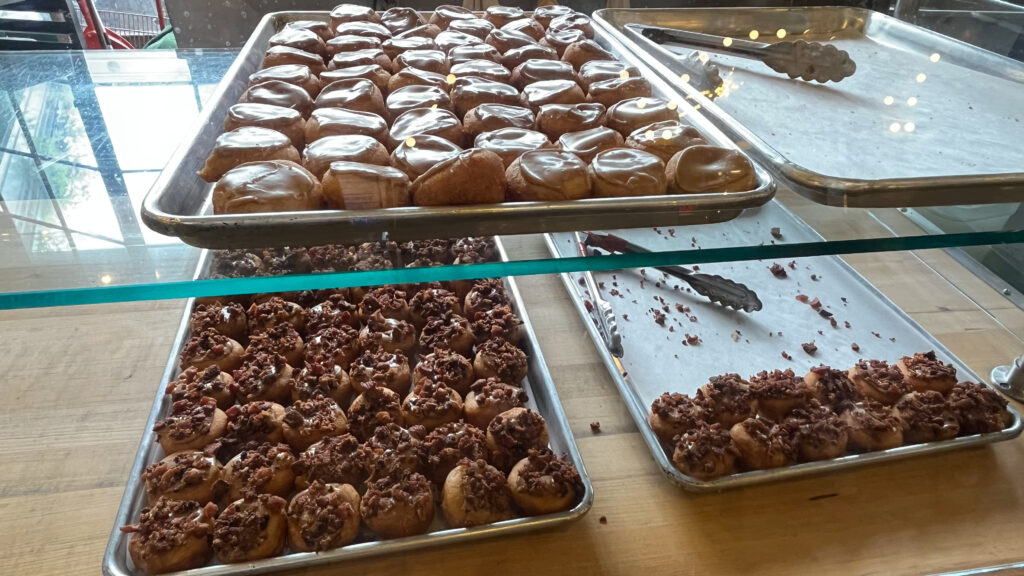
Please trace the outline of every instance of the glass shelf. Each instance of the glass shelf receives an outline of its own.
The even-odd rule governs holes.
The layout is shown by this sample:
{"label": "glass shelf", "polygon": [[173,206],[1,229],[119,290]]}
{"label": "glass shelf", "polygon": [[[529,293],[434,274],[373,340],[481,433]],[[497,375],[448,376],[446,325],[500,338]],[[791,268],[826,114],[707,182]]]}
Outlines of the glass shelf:
{"label": "glass shelf", "polygon": [[[814,228],[829,223],[830,239],[799,244],[773,238],[770,223],[760,221],[755,210],[732,222],[700,226],[701,243],[692,242],[686,227],[664,228],[665,245],[648,247],[652,253],[554,260],[511,254],[512,262],[457,266],[234,279],[193,280],[202,251],[149,230],[138,218],[142,199],[203,104],[238,52],[230,49],[201,50],[0,54],[0,67],[6,71],[0,113],[0,309],[99,303],[488,277],[760,259],[790,259],[804,256],[1016,243],[1024,242],[1019,204],[991,206],[969,226],[918,227],[896,209],[872,210],[829,208],[810,204],[782,190],[777,199]],[[624,226],[644,226],[624,215]]]}

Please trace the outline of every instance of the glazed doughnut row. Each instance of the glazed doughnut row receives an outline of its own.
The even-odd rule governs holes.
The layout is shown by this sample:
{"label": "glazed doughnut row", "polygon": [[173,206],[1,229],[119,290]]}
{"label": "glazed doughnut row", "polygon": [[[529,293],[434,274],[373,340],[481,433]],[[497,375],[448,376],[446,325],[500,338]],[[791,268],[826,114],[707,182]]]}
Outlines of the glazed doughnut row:
{"label": "glazed doughnut row", "polygon": [[[581,478],[572,463],[549,450],[545,418],[526,407],[527,356],[517,345],[525,335],[500,278],[457,283],[330,290],[209,299],[194,305],[189,324],[190,337],[180,356],[180,374],[165,386],[173,407],[153,428],[166,456],[142,473],[148,505],[130,531],[129,552],[136,566],[149,575],[203,566],[213,558],[222,563],[247,562],[286,552],[325,551],[359,541],[410,536],[431,531],[438,503],[446,527],[467,527],[570,509],[583,496]],[[232,276],[296,272],[331,261],[354,267],[363,261],[441,263],[494,256],[493,243],[481,237],[457,240],[273,250],[260,253],[236,251],[215,254],[212,273]]]}
{"label": "glazed doughnut row", "polygon": [[692,396],[666,392],[652,403],[648,421],[677,468],[684,474],[704,481],[739,471],[776,468],[797,463],[833,459],[849,454],[883,450],[901,446],[1001,431],[1013,421],[1004,398],[982,383],[958,382],[955,368],[937,359],[933,351],[902,357],[895,366],[879,360],[862,360],[848,370],[836,370],[820,364],[801,377],[789,370],[762,371],[747,380],[733,373],[713,377]]}
{"label": "glazed doughnut row", "polygon": [[292,21],[272,37],[260,70],[252,75],[239,103],[229,109],[223,130],[199,175],[212,183],[214,213],[354,209],[571,200],[582,198],[746,191],[758,186],[753,166],[740,152],[711,145],[694,127],[682,122],[676,103],[654,96],[651,84],[637,68],[619,61],[594,40],[594,29],[589,17],[562,6],[544,6],[531,15],[503,6],[491,7],[481,16],[457,6],[440,6],[428,19],[408,8],[393,8],[380,14],[350,4],[333,9],[329,21]]}

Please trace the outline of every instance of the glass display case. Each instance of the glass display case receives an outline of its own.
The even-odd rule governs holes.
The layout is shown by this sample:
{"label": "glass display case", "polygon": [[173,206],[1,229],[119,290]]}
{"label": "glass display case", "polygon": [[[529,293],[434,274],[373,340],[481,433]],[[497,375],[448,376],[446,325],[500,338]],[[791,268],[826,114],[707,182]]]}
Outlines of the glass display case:
{"label": "glass display case", "polygon": [[[360,295],[376,286],[467,288],[479,279],[510,278],[517,313],[526,318],[532,408],[549,418],[553,444],[579,465],[586,487],[560,527],[528,537],[498,523],[468,534],[501,537],[464,546],[411,552],[414,547],[448,543],[467,534],[438,521],[427,541],[389,541],[408,573],[432,573],[439,567],[476,573],[499,566],[540,573],[669,571],[685,566],[699,573],[877,571],[895,573],[1020,570],[1020,551],[992,543],[988,532],[1016,532],[1021,511],[1021,404],[1009,402],[1001,427],[877,449],[851,445],[823,463],[794,453],[775,471],[744,465],[714,482],[688,475],[675,457],[676,445],[648,424],[661,391],[693,395],[716,374],[792,370],[797,378],[823,363],[845,369],[868,357],[896,361],[931,349],[964,380],[988,381],[988,371],[1024,352],[1023,261],[1024,176],[1006,147],[1020,120],[977,111],[982,130],[968,138],[928,135],[929,125],[968,130],[972,121],[927,118],[945,86],[912,93],[894,85],[877,86],[878,102],[829,101],[832,119],[857,106],[918,114],[913,121],[871,121],[879,136],[872,158],[896,158],[876,179],[923,176],[935,159],[913,164],[917,136],[952,159],[949,175],[978,155],[1008,184],[983,200],[968,187],[929,204],[927,183],[900,202],[846,204],[797,189],[815,178],[798,181],[755,148],[829,159],[821,174],[839,166],[852,181],[867,152],[852,145],[854,124],[830,124],[784,94],[776,112],[761,98],[718,94],[703,101],[667,58],[623,31],[625,13],[651,25],[654,11],[634,8],[595,22],[605,48],[628,56],[644,74],[678,90],[679,115],[736,143],[773,179],[773,196],[761,205],[705,214],[706,223],[695,223],[689,206],[662,220],[626,208],[592,226],[569,226],[557,207],[534,214],[531,234],[500,234],[494,257],[416,264],[401,254],[408,231],[393,227],[372,240],[391,252],[386,266],[313,271],[307,266],[233,275],[210,270],[211,263],[249,253],[268,258],[316,247],[268,240],[229,251],[200,248],[150,229],[142,214],[150,190],[188,184],[162,176],[225,93],[221,84],[252,51],[252,46],[143,51],[0,52],[0,303],[0,320],[5,326],[0,391],[19,405],[0,410],[0,460],[11,473],[0,480],[0,492],[34,513],[29,530],[0,529],[0,539],[14,543],[15,554],[0,559],[0,572],[16,573],[36,563],[46,575],[73,571],[62,555],[35,552],[52,537],[79,539],[72,560],[98,567],[125,481],[138,483],[143,466],[161,455],[148,430],[136,461],[131,461],[141,431],[169,411],[162,388],[177,377],[179,356],[190,338],[189,313],[198,302],[253,303],[252,294]],[[980,85],[956,88],[956,95],[986,91],[986,73],[1001,91],[981,100],[1021,109],[1006,86],[1024,82],[1018,5],[1003,2],[899,3],[874,8],[987,51],[1005,74],[976,71]],[[370,560],[374,543],[365,528],[344,560],[363,571],[396,570],[394,555]],[[803,124],[804,134],[843,142],[834,149],[809,140],[792,149],[773,132],[771,112]],[[117,524],[103,565],[107,574],[133,571]],[[118,521],[133,522],[145,496],[130,486]],[[727,81],[740,79],[735,62],[710,50],[697,65],[718,61]],[[415,233],[417,241],[454,240],[468,235],[455,228]],[[783,78],[748,70],[757,86],[784,86]],[[258,568],[296,569],[306,561],[292,550],[289,561]],[[857,67],[867,76],[880,61],[862,55]],[[54,479],[35,492],[21,487],[39,477]],[[302,573],[329,574],[342,565],[310,567]],[[555,526],[555,520],[539,515],[530,527]],[[689,16],[718,8],[668,9]],[[906,43],[880,47],[916,54]],[[231,572],[219,563],[200,573]],[[672,491],[671,483],[707,494]],[[620,244],[596,243],[604,233]]]}

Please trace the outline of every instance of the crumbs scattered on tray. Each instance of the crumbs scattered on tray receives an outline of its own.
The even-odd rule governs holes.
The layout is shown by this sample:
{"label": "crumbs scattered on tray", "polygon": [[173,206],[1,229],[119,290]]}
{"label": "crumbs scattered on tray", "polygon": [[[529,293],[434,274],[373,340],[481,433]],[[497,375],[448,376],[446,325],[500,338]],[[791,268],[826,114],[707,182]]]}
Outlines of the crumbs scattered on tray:
{"label": "crumbs scattered on tray", "polygon": [[771,227],[770,232],[771,236],[776,239],[782,239],[783,236],[780,227]]}
{"label": "crumbs scattered on tray", "polygon": [[788,275],[784,267],[777,263],[773,263],[769,268],[770,272],[777,278],[786,278]]}
{"label": "crumbs scattered on tray", "polygon": [[606,516],[601,515],[599,519],[599,523],[603,525],[607,525],[608,522]]}
{"label": "crumbs scattered on tray", "polygon": [[730,335],[731,338],[734,342],[738,342],[742,335],[740,331],[738,330],[734,330]]}
{"label": "crumbs scattered on tray", "polygon": [[680,342],[684,345],[699,345],[702,341],[698,336],[687,333],[684,335],[686,339]]}
{"label": "crumbs scattered on tray", "polygon": [[854,343],[851,344],[851,349],[856,352],[860,352],[860,348],[858,344]]}
{"label": "crumbs scattered on tray", "polygon": [[793,360],[792,356],[785,351],[782,351],[781,354],[782,357],[787,360],[791,361]]}
{"label": "crumbs scattered on tray", "polygon": [[806,353],[810,355],[814,355],[818,349],[813,340],[806,343],[802,343],[801,346]]}
{"label": "crumbs scattered on tray", "polygon": [[881,335],[877,332],[872,331],[871,334],[877,338],[881,338]]}
{"label": "crumbs scattered on tray", "polygon": [[629,315],[627,314],[622,314],[622,316],[623,320],[628,321],[629,321]]}
{"label": "crumbs scattered on tray", "polygon": [[601,431],[601,426],[599,421],[594,421],[590,423],[590,428],[593,434],[594,433],[600,433]]}

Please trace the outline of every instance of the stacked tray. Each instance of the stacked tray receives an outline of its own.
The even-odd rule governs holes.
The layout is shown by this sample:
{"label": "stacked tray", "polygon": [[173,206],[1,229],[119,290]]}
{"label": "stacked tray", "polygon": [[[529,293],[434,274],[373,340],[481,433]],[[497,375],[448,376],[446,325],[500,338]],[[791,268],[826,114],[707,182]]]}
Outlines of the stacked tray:
{"label": "stacked tray", "polygon": [[[593,272],[603,298],[612,304],[624,354],[613,357],[590,309],[597,310],[580,274],[563,274],[563,282],[659,467],[672,482],[692,491],[715,491],[798,477],[1011,439],[1022,433],[1021,415],[1011,406],[1011,420],[1002,431],[964,435],[948,440],[906,445],[876,452],[852,453],[829,460],[796,463],[792,461],[780,468],[741,471],[707,480],[685,475],[673,465],[671,445],[663,445],[647,421],[651,404],[665,392],[693,395],[714,376],[733,372],[746,379],[762,370],[791,369],[798,378],[821,363],[844,371],[862,359],[880,359],[894,365],[901,357],[931,351],[955,368],[958,381],[984,382],[954,355],[837,256],[804,258],[791,262],[758,261],[709,264],[696,267],[700,273],[718,275],[754,289],[764,306],[749,314],[712,304],[689,289],[684,282],[653,269]],[[617,235],[650,250],[714,248],[734,242],[757,243],[820,242],[819,235],[775,201],[727,223],[688,229],[662,228],[613,231]],[[553,257],[576,257],[576,241],[572,234],[549,234],[546,238]]]}
{"label": "stacked tray", "polygon": [[[579,472],[581,484],[574,500],[568,508],[560,512],[526,516],[521,511],[512,519],[466,528],[454,528],[446,524],[440,509],[435,513],[433,522],[426,533],[388,540],[381,538],[363,526],[353,542],[342,547],[316,552],[297,552],[287,548],[282,555],[259,560],[230,564],[212,563],[188,573],[201,574],[259,573],[370,556],[392,554],[411,549],[473,540],[485,537],[501,536],[569,523],[581,517],[590,509],[593,499],[593,487],[584,467],[515,283],[510,278],[503,283],[513,311],[521,321],[522,339],[518,346],[527,356],[527,371],[520,388],[526,393],[525,407],[538,413],[546,423],[549,447],[553,453],[564,456]],[[147,506],[147,492],[143,474],[145,468],[165,457],[155,434],[148,431],[171,410],[172,397],[165,393],[164,383],[173,382],[178,374],[181,352],[190,339],[190,319],[195,299],[188,302],[166,370],[147,423],[147,427],[128,480],[103,561],[103,572],[109,576],[134,575],[144,573],[130,559],[128,548],[131,537],[119,528],[138,521],[140,512]],[[254,268],[249,265],[253,260],[240,252],[219,253],[211,258],[211,252],[204,252],[199,276],[251,274]],[[258,267],[259,273],[287,273],[300,258],[292,258],[285,252],[275,252]],[[370,254],[368,261],[382,256],[389,261],[401,252],[394,244],[363,245],[347,253]],[[464,245],[482,256],[490,250],[485,239],[472,239]],[[501,245],[494,241],[494,257],[504,260],[506,255]],[[436,242],[422,245],[422,253],[436,254]],[[281,295],[291,299],[308,298],[311,294],[290,293]],[[410,355],[410,365],[415,366],[415,355]],[[319,256],[313,255],[314,266]]]}
{"label": "stacked tray", "polygon": [[[512,202],[482,205],[444,206],[408,206],[359,210],[328,210],[239,214],[211,214],[211,185],[197,176],[222,130],[222,123],[230,107],[235,104],[246,89],[251,74],[259,70],[272,36],[296,20],[327,21],[327,12],[280,12],[264,16],[228,73],[209,100],[185,143],[176,151],[145,200],[141,215],[146,224],[160,233],[179,237],[191,245],[209,248],[298,245],[376,241],[385,237],[394,240],[497,234],[514,234],[620,225],[621,215],[628,212],[636,221],[651,225],[674,225],[723,221],[737,216],[744,208],[761,205],[774,195],[774,184],[766,171],[754,165],[755,187],[744,192],[680,194],[632,197],[586,198],[581,200]],[[701,116],[692,115],[676,91],[652,74],[643,73],[652,86],[652,94],[672,103],[710,144],[735,150],[734,145]],[[618,42],[601,31],[595,31],[595,40],[615,57],[645,72],[644,62],[622,49]]]}
{"label": "stacked tray", "polygon": [[[1024,124],[1017,105],[1024,75],[1022,63],[874,11],[845,7],[793,7],[777,8],[606,9],[595,12],[595,22],[651,65],[652,70],[668,81],[782,183],[819,204],[855,207],[903,207],[1010,202],[1024,200],[1024,152],[1018,144],[1024,136]],[[856,73],[838,82],[817,83],[790,79],[755,59],[740,57],[725,49],[734,39],[769,44],[804,40],[829,44],[847,52],[856,64]],[[639,33],[637,25],[663,27],[700,33],[718,41],[718,48],[700,49],[679,43],[655,44]],[[698,87],[695,55],[717,67],[722,79],[717,89]]]}

